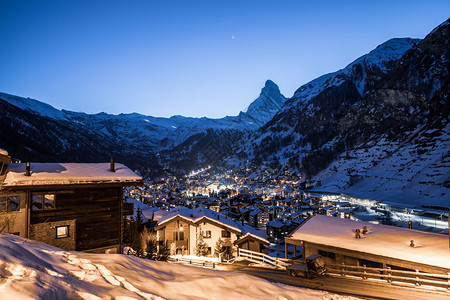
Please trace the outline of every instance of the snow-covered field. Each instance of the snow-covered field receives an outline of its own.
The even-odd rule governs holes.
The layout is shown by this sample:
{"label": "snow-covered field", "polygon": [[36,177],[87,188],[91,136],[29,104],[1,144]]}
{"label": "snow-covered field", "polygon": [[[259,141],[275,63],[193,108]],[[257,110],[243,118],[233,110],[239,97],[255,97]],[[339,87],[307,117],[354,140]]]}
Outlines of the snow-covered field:
{"label": "snow-covered field", "polygon": [[348,299],[352,297],[345,297],[324,292],[274,284],[262,279],[245,274],[204,269],[171,263],[146,260],[131,256],[116,254],[90,254],[78,252],[69,252],[41,243],[36,242],[12,235],[0,234],[0,299],[161,299]]}

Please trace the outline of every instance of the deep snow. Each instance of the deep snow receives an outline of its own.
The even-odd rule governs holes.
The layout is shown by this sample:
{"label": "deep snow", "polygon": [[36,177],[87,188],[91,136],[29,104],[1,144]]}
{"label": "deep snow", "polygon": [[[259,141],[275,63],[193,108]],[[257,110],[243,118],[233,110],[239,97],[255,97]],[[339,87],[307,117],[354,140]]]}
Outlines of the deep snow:
{"label": "deep snow", "polygon": [[69,252],[41,243],[28,240],[12,235],[0,234],[0,299],[159,299],[320,299],[348,299],[352,297],[343,297],[324,292],[273,284],[265,280],[248,275],[239,273],[211,270],[165,262],[153,261],[120,254],[90,254],[78,252]]}

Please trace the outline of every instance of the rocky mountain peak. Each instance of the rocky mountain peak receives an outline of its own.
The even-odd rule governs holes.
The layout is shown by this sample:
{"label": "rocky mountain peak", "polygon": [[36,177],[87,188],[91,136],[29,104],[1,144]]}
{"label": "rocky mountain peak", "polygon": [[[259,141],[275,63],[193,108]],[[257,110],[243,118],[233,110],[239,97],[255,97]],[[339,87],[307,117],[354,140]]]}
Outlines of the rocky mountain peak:
{"label": "rocky mountain peak", "polygon": [[262,89],[259,97],[250,104],[246,112],[248,114],[255,115],[265,114],[269,114],[273,116],[281,107],[285,102],[287,98],[282,95],[280,91],[278,86],[272,80],[267,80],[264,87]]}

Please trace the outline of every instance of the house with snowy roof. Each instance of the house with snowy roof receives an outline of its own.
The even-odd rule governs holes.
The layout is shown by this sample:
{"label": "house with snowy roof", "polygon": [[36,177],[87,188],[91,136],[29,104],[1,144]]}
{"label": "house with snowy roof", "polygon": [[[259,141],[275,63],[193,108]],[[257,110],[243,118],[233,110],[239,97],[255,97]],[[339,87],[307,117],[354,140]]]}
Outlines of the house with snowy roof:
{"label": "house with snowy roof", "polygon": [[[290,235],[285,237],[285,245],[303,246],[303,258],[307,257],[312,254],[321,254],[326,264],[343,264],[351,266],[362,266],[378,268],[385,268],[390,267],[391,269],[446,274],[450,272],[450,260],[449,235],[426,232],[410,229],[339,218],[322,215],[316,215],[306,220]],[[359,228],[359,239],[355,230]]]}
{"label": "house with snowy roof", "polygon": [[258,208],[255,209],[249,212],[249,224],[254,227],[262,227],[266,225],[269,221],[270,216],[268,211],[265,211]]}
{"label": "house with snowy roof", "polygon": [[123,231],[122,218],[124,214],[123,193],[124,187],[142,184],[142,178],[122,164],[104,163],[12,163],[6,152],[0,152],[0,161],[5,174],[0,179],[0,232],[15,234],[27,238],[43,242],[70,251],[78,251],[112,253],[120,253]]}
{"label": "house with snowy roof", "polygon": [[167,243],[170,247],[174,247],[177,254],[188,255],[195,255],[195,252],[198,236],[201,235],[208,248],[208,255],[214,255],[215,246],[220,237],[223,242],[224,248],[230,252],[238,248],[260,252],[264,251],[269,242],[266,238],[263,233],[258,232],[250,226],[239,222],[234,221],[229,217],[203,207],[192,209],[180,206],[171,211],[160,219],[159,218],[158,224],[155,228],[159,244]]}

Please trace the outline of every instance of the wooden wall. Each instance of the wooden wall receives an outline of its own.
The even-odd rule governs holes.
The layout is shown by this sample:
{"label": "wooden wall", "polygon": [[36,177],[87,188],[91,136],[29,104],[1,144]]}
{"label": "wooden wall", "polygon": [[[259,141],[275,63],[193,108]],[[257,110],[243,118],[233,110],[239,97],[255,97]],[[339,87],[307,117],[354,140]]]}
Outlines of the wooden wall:
{"label": "wooden wall", "polygon": [[[66,220],[76,220],[76,250],[81,251],[121,244],[121,214],[122,188],[111,188],[97,187],[99,188],[47,191],[56,194],[56,208],[47,210],[31,210],[30,217],[30,225],[47,222],[54,222]],[[32,191],[29,195],[31,200]]]}
{"label": "wooden wall", "polygon": [[319,254],[319,250],[335,253],[335,259],[323,257],[325,264],[339,264],[343,263],[347,265],[352,265],[359,266],[359,259],[367,260],[379,263],[383,268],[387,265],[394,267],[392,268],[398,267],[410,270],[418,270],[422,272],[436,273],[447,274],[449,270],[445,268],[408,261],[372,254],[356,251],[313,243],[305,242],[303,251],[304,251],[306,257],[312,254]]}
{"label": "wooden wall", "polygon": [[[190,223],[185,220],[181,218],[173,218],[175,219],[165,224],[164,233],[160,235],[163,241],[168,243],[168,246],[171,247],[171,244],[174,243],[176,248],[180,250],[180,249],[184,249],[184,254],[188,254],[190,249],[189,250],[190,229]],[[179,232],[181,227],[183,228],[184,236],[184,240],[180,241],[176,241],[173,239],[174,235],[174,232]]]}

